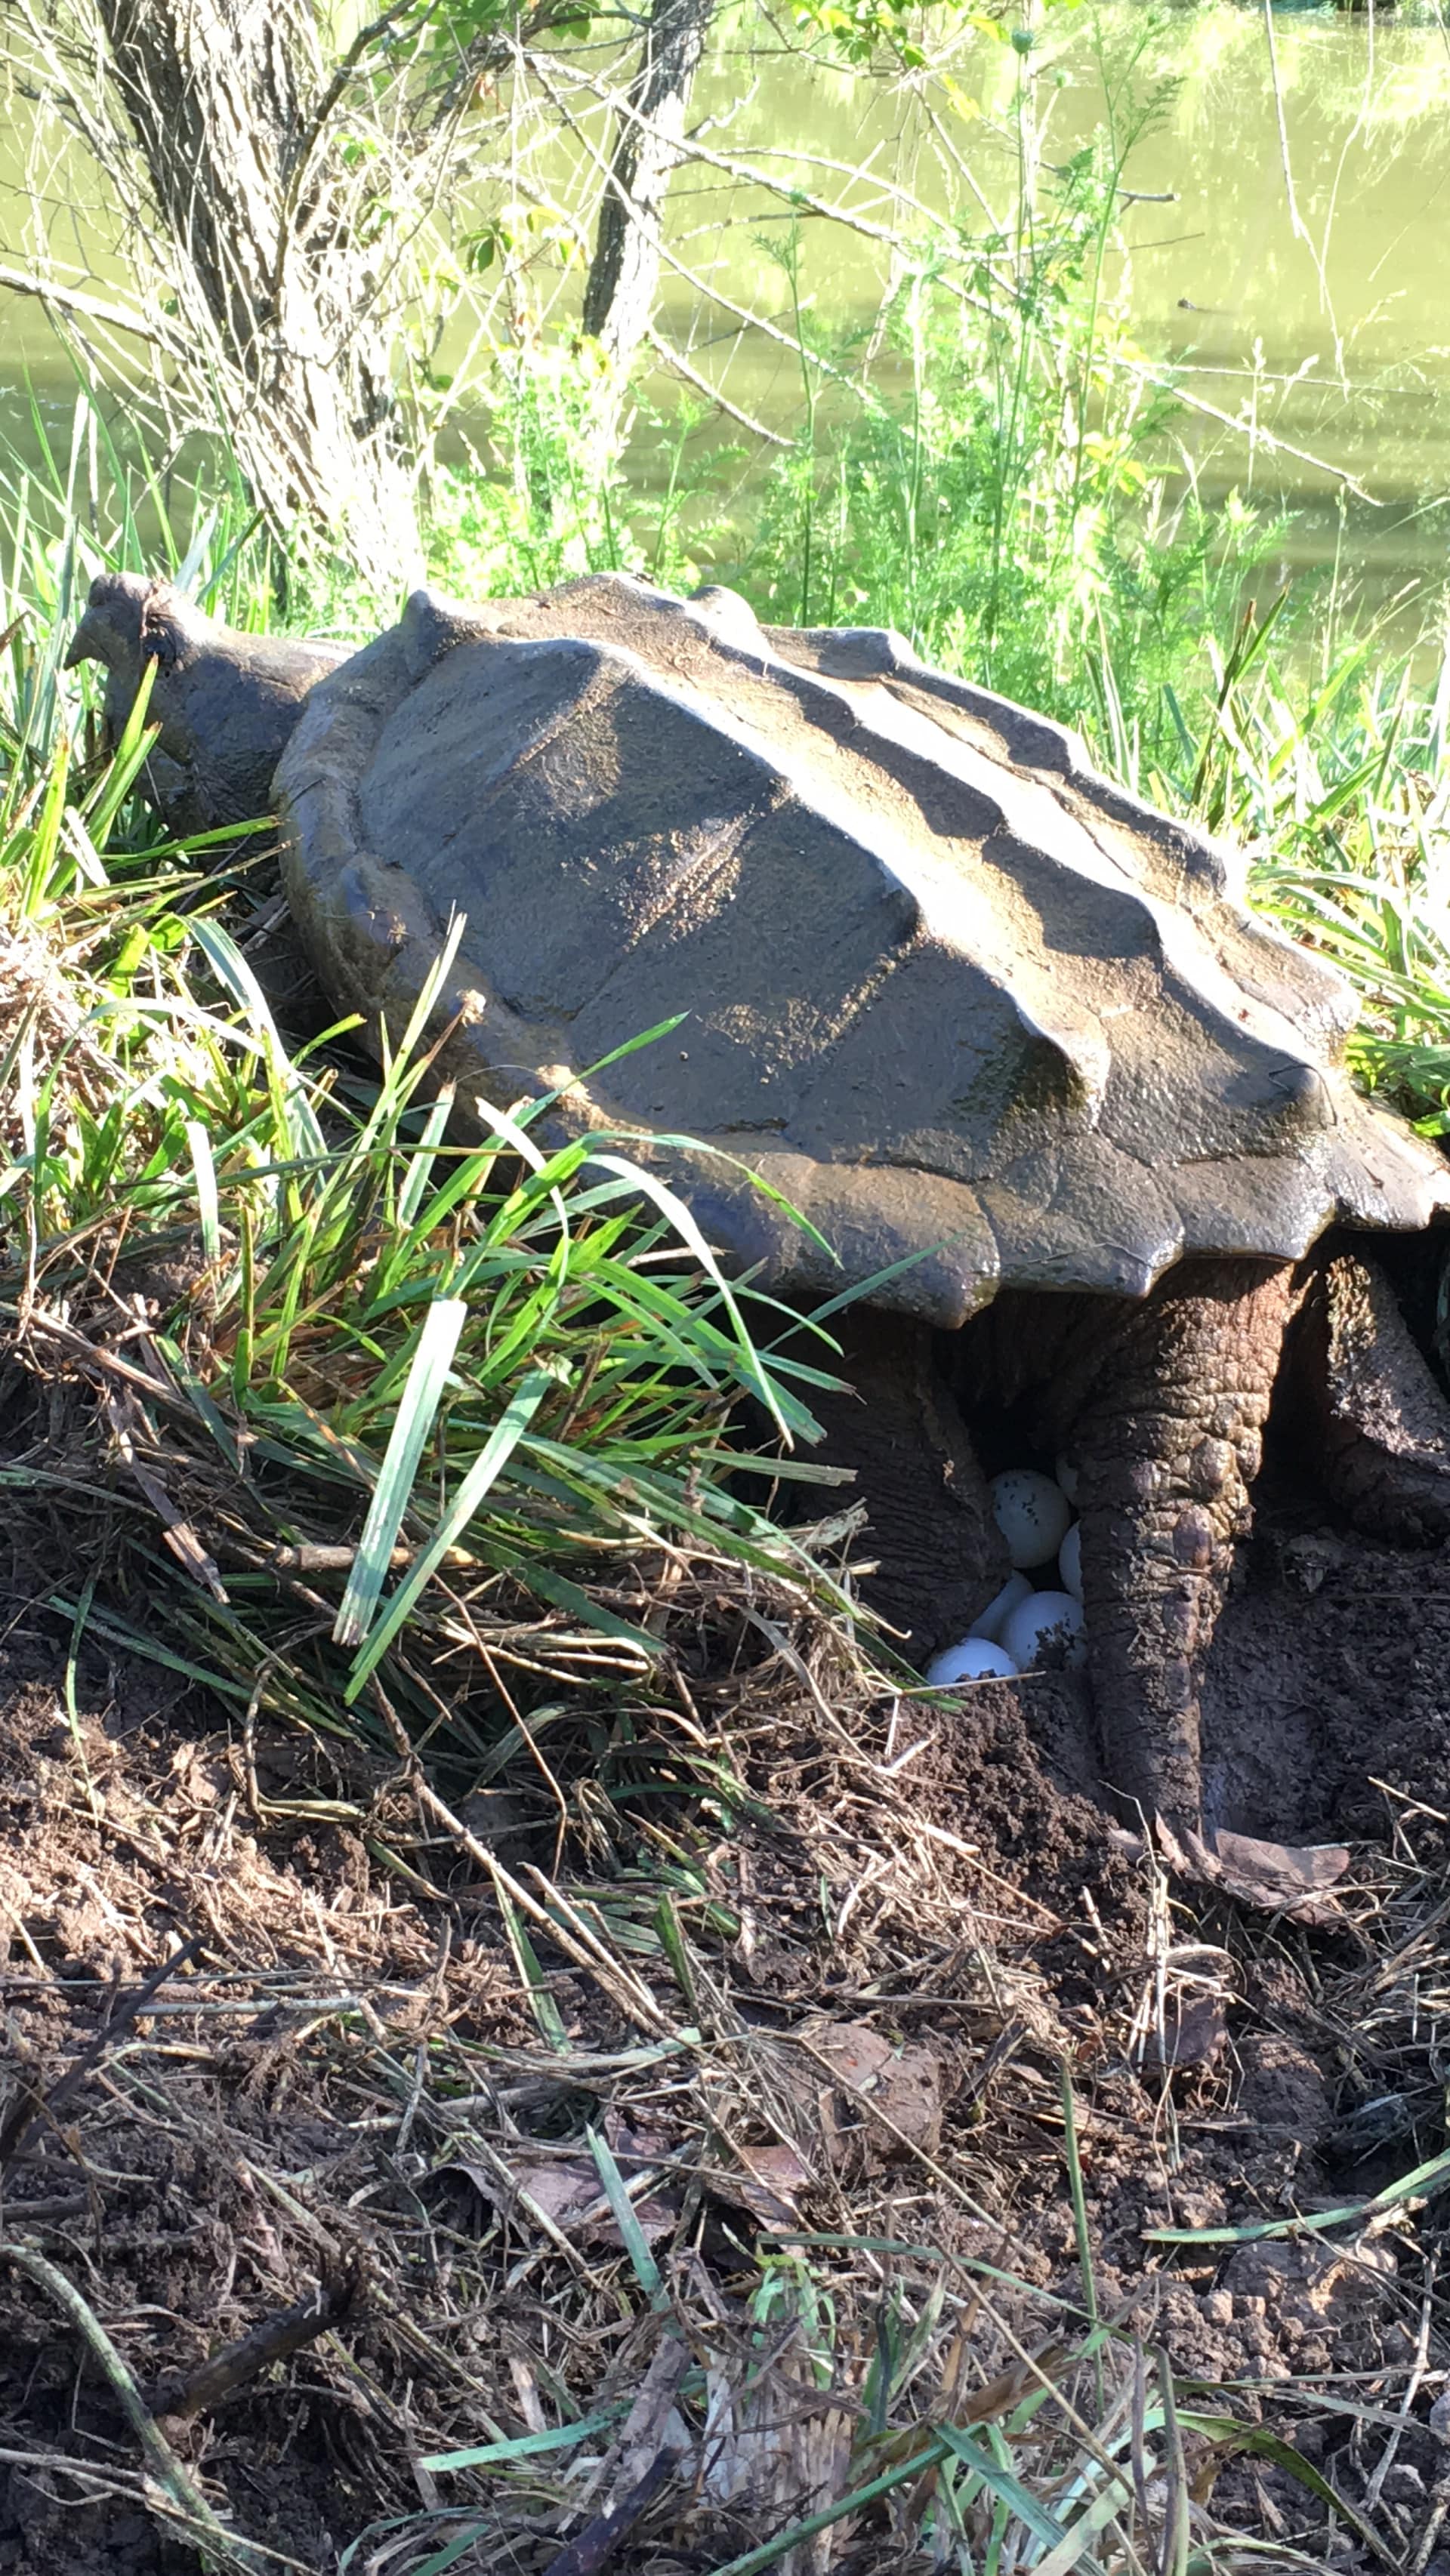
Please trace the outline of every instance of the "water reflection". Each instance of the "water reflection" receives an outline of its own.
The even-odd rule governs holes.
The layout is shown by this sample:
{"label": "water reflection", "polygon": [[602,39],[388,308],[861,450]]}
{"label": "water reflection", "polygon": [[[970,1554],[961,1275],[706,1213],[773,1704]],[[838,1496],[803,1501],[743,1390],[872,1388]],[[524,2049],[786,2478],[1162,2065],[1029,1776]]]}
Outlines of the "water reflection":
{"label": "water reflection", "polygon": [[[1134,154],[1116,269],[1144,360],[1173,367],[1194,408],[1182,422],[1184,458],[1211,496],[1233,488],[1284,502],[1299,515],[1284,552],[1292,565],[1337,563],[1381,598],[1440,570],[1446,537],[1440,497],[1450,486],[1450,264],[1442,252],[1450,206],[1450,42],[1443,27],[1356,13],[1264,14],[1217,1],[1158,20],[1142,46],[1142,15],[1127,5],[1048,15],[1027,69],[1008,46],[973,35],[953,53],[948,77],[908,84],[726,52],[697,106],[715,120],[709,140],[729,160],[769,154],[772,172],[825,192],[836,184],[822,163],[860,163],[853,201],[869,219],[902,221],[902,194],[977,224],[1012,191],[1016,149],[1009,117],[1016,83],[1033,81],[1046,161],[1064,161],[1091,136],[1104,111],[1101,59],[1139,44],[1138,87],[1160,91],[1157,116]],[[664,322],[701,371],[754,417],[788,428],[801,410],[800,371],[788,348],[711,301],[712,289],[756,315],[781,315],[785,298],[769,244],[780,239],[782,206],[726,170],[696,167],[683,173],[672,209]],[[802,285],[818,317],[867,333],[892,270],[890,252],[859,235],[809,220],[800,227]],[[0,423],[25,446],[33,443],[24,379],[54,422],[69,412],[70,368],[38,305],[0,295]],[[55,219],[105,280],[106,215],[91,212],[95,184],[62,156],[48,176]],[[26,138],[16,131],[0,143],[0,258],[18,249],[15,189]],[[554,185],[568,195],[570,157],[553,154]],[[560,314],[576,288],[560,277]]]}

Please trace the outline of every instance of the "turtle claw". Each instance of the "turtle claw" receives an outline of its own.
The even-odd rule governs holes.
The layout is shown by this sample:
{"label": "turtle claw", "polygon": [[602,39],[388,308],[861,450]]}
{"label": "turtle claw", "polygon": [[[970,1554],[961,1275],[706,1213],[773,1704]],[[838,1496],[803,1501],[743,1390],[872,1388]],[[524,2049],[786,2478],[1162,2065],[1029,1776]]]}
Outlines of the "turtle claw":
{"label": "turtle claw", "polygon": [[1202,1833],[1171,1825],[1160,1815],[1155,1818],[1155,1839],[1159,1853],[1174,1874],[1232,1897],[1256,1910],[1283,1914],[1304,1925],[1320,1926],[1344,1922],[1344,1910],[1334,1890],[1349,1868],[1351,1853],[1344,1845],[1293,1846],[1210,1827]]}

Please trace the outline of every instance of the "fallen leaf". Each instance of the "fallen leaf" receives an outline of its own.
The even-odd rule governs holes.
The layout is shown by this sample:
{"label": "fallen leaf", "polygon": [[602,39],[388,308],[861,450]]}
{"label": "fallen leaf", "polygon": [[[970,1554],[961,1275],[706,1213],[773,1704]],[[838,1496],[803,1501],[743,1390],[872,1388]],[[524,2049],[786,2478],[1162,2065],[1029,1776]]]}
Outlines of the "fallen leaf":
{"label": "fallen leaf", "polygon": [[[520,2194],[562,2234],[579,2236],[584,2242],[620,2249],[623,2240],[592,2160],[560,2157],[536,2161],[519,2160],[509,2167],[509,2182],[484,2167],[457,2159],[435,2169],[435,2178],[455,2174],[464,2176],[480,2194],[505,2213]],[[631,2197],[645,2242],[656,2243],[673,2229],[679,2214],[679,2201],[663,2193]]]}
{"label": "fallen leaf", "polygon": [[917,2145],[930,2153],[939,2141],[941,2112],[941,2070],[937,2058],[922,2045],[895,2045],[867,2023],[814,2022],[803,2025],[796,2035],[837,2080],[840,2091],[822,2094],[820,2108],[823,2128],[835,2161],[856,2150],[875,2163]]}
{"label": "fallen leaf", "polygon": [[1295,1846],[1244,1836],[1224,1829],[1210,1829],[1211,1841],[1185,1828],[1181,1836],[1160,1816],[1155,1819],[1157,1838],[1164,1857],[1175,1873],[1216,1888],[1257,1909],[1284,1913],[1308,1925],[1328,1925],[1343,1920],[1342,1908],[1331,1890],[1350,1866],[1351,1852],[1343,1845]]}
{"label": "fallen leaf", "polygon": [[735,2201],[768,2228],[791,2224],[798,2216],[798,2196],[815,2178],[802,2156],[789,2144],[759,2146],[743,2145],[736,2150],[744,2172],[740,2178],[715,2185],[721,2195]]}
{"label": "fallen leaf", "polygon": [[631,2124],[612,2104],[605,2112],[602,2123],[603,2133],[614,2155],[628,2175],[631,2166],[667,2157],[679,2151],[678,2135],[658,2126]]}
{"label": "fallen leaf", "polygon": [[1162,2034],[1155,2032],[1150,2053],[1157,2064],[1168,2069],[1210,2064],[1227,2040],[1227,2018],[1222,1998],[1204,1994],[1186,2002],[1175,2012],[1166,2012]]}

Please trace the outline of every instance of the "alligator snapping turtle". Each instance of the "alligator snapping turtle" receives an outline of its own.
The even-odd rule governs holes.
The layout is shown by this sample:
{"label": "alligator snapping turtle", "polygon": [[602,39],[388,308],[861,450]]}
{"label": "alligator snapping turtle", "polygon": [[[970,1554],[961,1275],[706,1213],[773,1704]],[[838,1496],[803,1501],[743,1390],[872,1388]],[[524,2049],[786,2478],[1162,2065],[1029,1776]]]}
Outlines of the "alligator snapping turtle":
{"label": "alligator snapping turtle", "polygon": [[[397,626],[313,685],[275,773],[288,895],[323,986],[373,1033],[403,1025],[455,909],[468,924],[438,1019],[454,1023],[438,1070],[497,1103],[555,1090],[559,1126],[642,1130],[733,1263],[806,1300],[873,1283],[844,1340],[868,1405],[828,1407],[830,1440],[860,1465],[883,1563],[880,1596],[922,1658],[980,1611],[1004,1572],[984,1487],[948,1377],[1010,1397],[1036,1386],[1035,1436],[1077,1455],[1091,1674],[1110,1785],[1181,1828],[1199,1821],[1198,1677],[1247,1507],[1287,1324],[1306,1297],[1324,1475],[1346,1510],[1404,1539],[1450,1535],[1450,1416],[1378,1273],[1353,1248],[1304,1267],[1328,1228],[1419,1230],[1450,1205],[1450,1174],[1437,1152],[1354,1091],[1342,1067],[1353,1002],[1338,976],[1241,907],[1222,850],[1101,779],[1063,728],[926,667],[889,632],[763,629],[735,594],[708,590],[686,604],[618,575],[463,611],[418,593]],[[165,739],[199,806],[220,819],[229,716],[219,686]],[[147,617],[184,677],[197,630],[185,603],[152,597]],[[673,1012],[689,1016],[668,1040],[604,1061]],[[835,1257],[750,1181],[753,1171],[809,1218]],[[247,649],[207,631],[212,667]]]}

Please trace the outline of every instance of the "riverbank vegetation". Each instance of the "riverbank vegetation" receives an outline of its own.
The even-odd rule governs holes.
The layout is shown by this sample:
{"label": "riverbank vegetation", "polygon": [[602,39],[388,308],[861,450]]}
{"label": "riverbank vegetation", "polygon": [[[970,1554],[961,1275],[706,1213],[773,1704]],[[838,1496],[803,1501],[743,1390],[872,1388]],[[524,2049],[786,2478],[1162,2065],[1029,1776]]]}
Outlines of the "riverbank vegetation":
{"label": "riverbank vegetation", "polygon": [[[1441,2315],[1403,2213],[1442,2182],[1443,1816],[1404,1804],[1334,1933],[1183,1921],[1153,1861],[1056,1788],[1022,1723],[998,1708],[974,1750],[927,1747],[903,1671],[853,1611],[851,1499],[811,1476],[810,1401],[834,1354],[720,1275],[682,1208],[639,1191],[625,1140],[542,1153],[529,1103],[462,1145],[431,1098],[422,1017],[377,1080],[297,980],[262,832],[242,857],[164,841],[133,796],[145,708],[109,763],[63,653],[92,571],[163,568],[229,623],[364,638],[390,613],[394,537],[463,597],[624,568],[676,590],[723,579],[773,622],[896,624],[924,656],[1076,723],[1111,776],[1224,836],[1253,901],[1339,962],[1360,995],[1359,1072],[1436,1134],[1450,1124],[1450,935],[1444,914],[1450,681],[1436,596],[1387,628],[1332,580],[1285,588],[1274,507],[1199,498],[1185,386],[1136,347],[1113,253],[1135,139],[1160,106],[1131,47],[1106,64],[1103,132],[1060,164],[1044,147],[1042,17],[981,37],[1016,57],[1002,198],[948,224],[892,195],[884,295],[867,331],[831,330],[807,287],[810,190],[781,185],[759,251],[798,397],[770,431],[659,366],[654,308],[560,310],[553,267],[585,269],[596,203],[516,198],[407,289],[488,316],[464,399],[424,329],[407,342],[409,430],[352,542],[266,443],[221,435],[215,402],[255,403],[244,334],[179,270],[153,165],[145,316],[165,361],[166,273],[215,383],[181,412],[165,363],[122,417],[84,310],[55,294],[78,367],[73,423],[0,460],[0,1482],[15,1509],[9,1588],[58,1643],[52,1700],[14,1698],[4,1814],[77,1898],[60,1997],[16,1881],[30,2069],[0,2136],[22,2177],[5,2244],[43,2315],[57,2302],[144,2445],[145,2484],[42,2371],[56,2529],[97,2534],[138,2505],[207,2566],[435,2576],[500,2556],[563,2576],[629,2568],[1221,2576],[1273,2566],[1432,2568],[1446,2503],[1419,2467]],[[397,9],[372,28],[412,50],[354,62],[285,196],[288,257],[322,259],[299,219],[324,142],[339,237],[377,195],[364,142],[386,110],[454,149],[464,97],[502,78],[492,17]],[[134,2301],[80,2260],[27,2161],[70,2059],[106,2072],[65,2128],[139,2287]],[[572,55],[578,12],[510,31],[520,77],[587,84],[633,194],[669,179],[666,114]],[[206,2283],[151,2272],[124,2185],[134,2166],[228,2286],[226,2350],[208,2351]],[[806,39],[911,73],[920,32],[890,7],[811,13]],[[123,1995],[88,2058],[91,1969],[116,1938],[148,1968],[187,1934],[161,2007]],[[1316,2048],[1345,2104],[1332,2219],[1299,2189]],[[1383,2333],[1363,2301],[1390,2244],[1415,2292]],[[1252,2069],[1268,2070],[1262,2137],[1218,2138]],[[241,2466],[189,2439],[221,2407]],[[1237,2075],[1219,2052],[1229,2000],[1245,2017]],[[1296,2338],[1253,2343],[1275,2300]]]}

